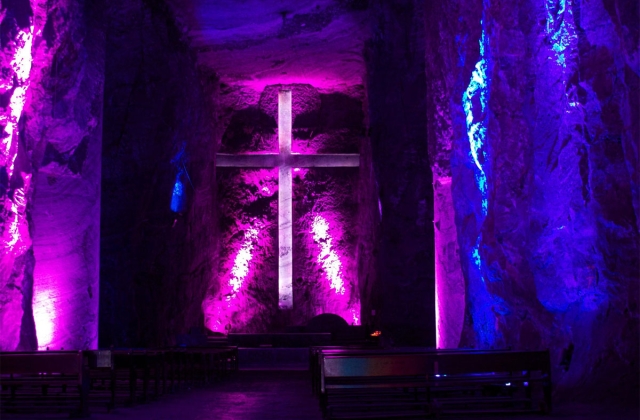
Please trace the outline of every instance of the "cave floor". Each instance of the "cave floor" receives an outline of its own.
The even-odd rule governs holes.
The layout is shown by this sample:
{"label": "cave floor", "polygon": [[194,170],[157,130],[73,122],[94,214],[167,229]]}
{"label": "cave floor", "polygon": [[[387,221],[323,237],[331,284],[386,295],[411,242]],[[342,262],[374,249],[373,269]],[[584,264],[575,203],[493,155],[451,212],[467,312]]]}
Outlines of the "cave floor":
{"label": "cave floor", "polygon": [[[119,408],[109,413],[92,410],[91,420],[133,420],[143,419],[166,420],[174,419],[195,420],[322,420],[318,400],[310,393],[310,372],[303,370],[241,370],[234,377],[210,387],[187,390],[151,403],[128,408]],[[631,408],[609,407],[605,405],[572,404],[557,404],[552,415],[527,415],[473,416],[472,418],[488,420],[547,420],[552,419],[575,420],[639,420],[638,410]],[[68,414],[55,416],[8,414],[4,413],[0,415],[1,420],[20,420],[68,418]],[[442,416],[443,419],[458,420],[471,418],[468,416],[460,417]]]}

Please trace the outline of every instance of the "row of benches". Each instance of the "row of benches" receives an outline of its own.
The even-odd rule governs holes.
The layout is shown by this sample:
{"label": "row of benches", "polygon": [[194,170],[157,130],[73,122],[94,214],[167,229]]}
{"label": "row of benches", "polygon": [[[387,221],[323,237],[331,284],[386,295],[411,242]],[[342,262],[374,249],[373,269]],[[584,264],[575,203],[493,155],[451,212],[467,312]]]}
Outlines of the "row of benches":
{"label": "row of benches", "polygon": [[319,397],[321,408],[325,418],[389,418],[403,416],[427,416],[445,414],[551,412],[551,373],[549,351],[507,351],[441,350],[418,348],[376,349],[366,348],[311,347],[310,352],[310,365],[313,392]]}
{"label": "row of benches", "polygon": [[176,392],[182,388],[219,380],[238,368],[238,354],[237,347],[221,348],[178,348],[151,350],[114,350],[22,352],[0,352],[0,409],[5,412],[68,412],[74,417],[87,417],[91,409],[103,408],[108,411],[117,406],[128,406],[157,399],[164,394]]}

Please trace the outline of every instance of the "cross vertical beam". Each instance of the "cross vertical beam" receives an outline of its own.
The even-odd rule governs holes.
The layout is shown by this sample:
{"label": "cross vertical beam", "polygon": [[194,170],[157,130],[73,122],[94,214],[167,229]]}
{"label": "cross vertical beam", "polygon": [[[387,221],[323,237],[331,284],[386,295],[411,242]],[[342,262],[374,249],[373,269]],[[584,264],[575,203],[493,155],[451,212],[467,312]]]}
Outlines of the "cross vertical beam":
{"label": "cross vertical beam", "polygon": [[279,238],[279,309],[291,309],[293,305],[292,293],[292,177],[290,164],[286,158],[291,154],[292,115],[291,90],[281,90],[278,95],[278,129],[279,151],[281,158],[279,169],[278,214]]}

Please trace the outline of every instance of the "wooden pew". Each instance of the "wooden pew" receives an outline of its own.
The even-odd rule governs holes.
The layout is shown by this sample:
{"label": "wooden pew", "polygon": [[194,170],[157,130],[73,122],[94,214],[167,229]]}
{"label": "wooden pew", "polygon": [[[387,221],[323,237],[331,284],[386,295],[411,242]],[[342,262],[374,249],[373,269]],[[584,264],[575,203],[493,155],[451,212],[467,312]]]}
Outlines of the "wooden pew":
{"label": "wooden pew", "polygon": [[[110,372],[112,376],[111,383],[112,395],[111,408],[118,406],[130,406],[147,402],[151,399],[157,399],[166,388],[164,358],[162,352],[155,350],[133,349],[111,349],[112,365]],[[95,370],[92,374],[96,375],[100,372]],[[108,373],[100,373],[101,378]]]}
{"label": "wooden pew", "polygon": [[511,413],[538,411],[548,412],[551,408],[551,386],[549,352],[478,351],[421,349],[403,352],[395,349],[378,351],[356,350],[329,350],[319,353],[321,376],[319,384],[321,407],[327,418],[336,415],[357,418],[366,417],[373,414],[380,416],[382,411],[386,417],[420,413],[425,414],[487,412],[507,412]]}
{"label": "wooden pew", "polygon": [[165,351],[161,350],[147,350],[148,366],[148,372],[150,384],[149,393],[150,391],[150,398],[156,400],[166,393],[166,366]]}
{"label": "wooden pew", "polygon": [[319,355],[324,352],[325,354],[332,353],[351,352],[364,351],[383,350],[376,345],[378,344],[370,344],[365,344],[351,345],[313,346],[309,347],[309,369],[311,376],[312,392],[316,395],[319,391],[319,387],[321,374],[320,369]]}
{"label": "wooden pew", "polygon": [[429,409],[428,394],[426,390],[426,376],[431,372],[432,366],[429,359],[423,354],[369,354],[336,355],[320,354],[321,377],[320,386],[320,398],[321,408],[325,417],[332,418],[336,416],[347,418],[383,417],[387,418],[410,415],[428,415]]}
{"label": "wooden pew", "polygon": [[186,386],[187,374],[187,361],[186,350],[183,348],[169,348],[164,349],[166,362],[167,376],[167,386],[168,392],[173,393],[177,392],[182,388]]}
{"label": "wooden pew", "polygon": [[462,353],[467,354],[473,352],[481,352],[486,350],[464,349],[436,349],[432,347],[407,347],[385,348],[365,346],[320,346],[310,348],[310,368],[312,379],[312,391],[317,394],[320,388],[321,368],[319,358],[319,354],[348,355],[373,354],[380,354],[427,353],[431,354],[438,353]]}
{"label": "wooden pew", "polygon": [[193,375],[195,383],[202,384],[210,384],[227,376],[231,372],[237,370],[238,362],[238,347],[219,348],[205,347],[186,347],[187,354],[190,354],[193,361]]}
{"label": "wooden pew", "polygon": [[72,417],[87,417],[89,413],[88,402],[89,382],[88,369],[85,358],[81,351],[52,351],[50,352],[0,352],[0,375],[1,389],[0,400],[3,411],[12,412],[56,412],[68,411]]}
{"label": "wooden pew", "polygon": [[451,351],[470,351],[468,350],[453,349],[451,350],[438,350],[433,348],[423,347],[406,347],[388,348],[372,347],[367,345],[365,346],[336,346],[316,347],[310,348],[310,368],[312,380],[312,389],[315,394],[318,394],[320,390],[321,373],[320,354],[345,355],[391,354],[402,354],[406,353],[410,354],[419,353],[432,353],[440,351],[450,352]]}
{"label": "wooden pew", "polygon": [[507,412],[511,413],[550,412],[552,408],[551,389],[551,372],[549,351],[480,351],[465,353],[439,353],[433,363],[433,373],[428,379],[427,384],[433,411],[437,413],[457,414],[474,412],[479,413]]}
{"label": "wooden pew", "polygon": [[91,408],[103,408],[109,411],[115,407],[116,399],[116,387],[115,366],[113,354],[112,350],[87,350],[82,353],[88,361],[88,365],[90,381],[89,392],[89,400]]}
{"label": "wooden pew", "polygon": [[5,411],[42,411],[63,410],[70,411],[75,416],[89,415],[89,407],[110,410],[119,406],[129,406],[154,400],[168,392],[176,392],[183,387],[210,383],[223,378],[238,367],[238,347],[216,348],[201,348],[139,349],[121,349],[74,351],[14,352],[0,353],[0,382],[2,389],[0,403]]}

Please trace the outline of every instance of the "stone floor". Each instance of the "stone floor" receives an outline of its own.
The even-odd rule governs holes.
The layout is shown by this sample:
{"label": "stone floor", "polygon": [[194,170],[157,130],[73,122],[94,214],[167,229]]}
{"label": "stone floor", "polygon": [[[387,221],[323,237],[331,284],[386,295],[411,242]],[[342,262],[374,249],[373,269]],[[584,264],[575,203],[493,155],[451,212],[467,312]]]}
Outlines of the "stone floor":
{"label": "stone floor", "polygon": [[[309,372],[302,370],[276,371],[261,370],[247,370],[238,372],[236,376],[209,388],[189,390],[166,397],[159,401],[130,408],[120,408],[110,413],[93,412],[92,420],[137,420],[141,419],[164,420],[294,420],[318,420],[322,418],[317,399],[311,395]],[[485,420],[550,420],[554,419],[571,420],[640,420],[639,410],[602,405],[558,404],[551,416],[528,415],[512,416],[491,416],[473,417]],[[68,418],[67,416],[19,415],[1,414],[0,420],[34,420]],[[470,418],[466,417],[445,417],[451,420],[460,420]]]}

